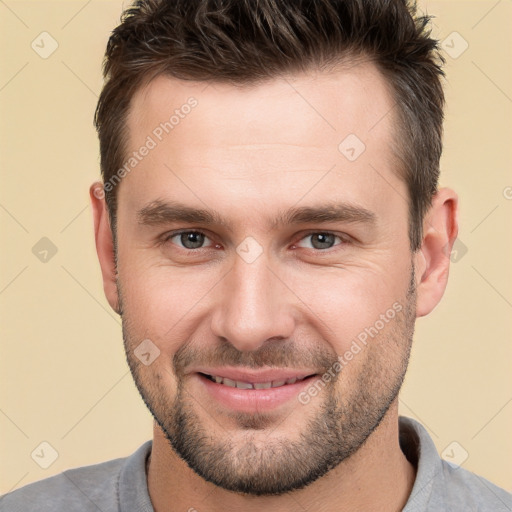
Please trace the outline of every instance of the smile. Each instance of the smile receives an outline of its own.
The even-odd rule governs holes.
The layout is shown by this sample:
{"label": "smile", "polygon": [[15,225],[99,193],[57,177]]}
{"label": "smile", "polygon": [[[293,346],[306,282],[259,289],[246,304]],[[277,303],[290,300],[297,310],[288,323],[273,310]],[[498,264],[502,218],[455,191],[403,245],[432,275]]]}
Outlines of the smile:
{"label": "smile", "polygon": [[205,374],[201,374],[210,380],[218,384],[222,384],[233,388],[244,389],[265,389],[281,387],[287,385],[295,384],[296,382],[304,380],[309,377],[294,377],[284,380],[277,380],[265,382],[258,382],[254,383],[242,381],[234,380],[228,378],[217,376]]}

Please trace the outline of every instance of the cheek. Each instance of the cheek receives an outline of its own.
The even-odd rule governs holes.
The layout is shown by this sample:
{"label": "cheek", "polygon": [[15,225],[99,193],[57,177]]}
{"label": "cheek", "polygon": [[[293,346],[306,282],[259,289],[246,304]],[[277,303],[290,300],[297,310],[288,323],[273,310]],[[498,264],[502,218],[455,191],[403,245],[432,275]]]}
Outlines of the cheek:
{"label": "cheek", "polygon": [[173,349],[172,339],[181,340],[180,344],[194,331],[191,322],[196,325],[203,313],[208,294],[221,279],[222,274],[210,271],[200,272],[191,268],[186,269],[167,266],[146,266],[134,262],[128,265],[119,265],[119,279],[121,283],[123,312],[130,324],[132,333],[139,337],[150,338],[169,354]]}
{"label": "cheek", "polygon": [[[387,249],[379,251],[351,263],[344,268],[309,265],[294,266],[283,263],[273,268],[284,283],[282,301],[289,301],[282,306],[297,314],[299,321],[311,331],[315,331],[330,345],[337,354],[342,354],[349,349],[353,340],[370,328],[398,301],[403,301],[408,284],[409,276],[406,250],[401,253]],[[122,292],[123,311],[130,326],[130,334],[133,341],[149,338],[164,352],[171,355],[191,337],[201,331],[201,337],[211,338],[210,321],[217,308],[225,310],[231,299],[228,288],[220,285],[229,270],[229,265],[172,266],[142,256],[142,252],[130,247],[120,248],[118,269]]]}
{"label": "cheek", "polygon": [[374,333],[375,329],[380,333],[386,332],[394,323],[398,314],[406,310],[405,299],[409,281],[409,272],[406,266],[400,271],[369,266],[357,268],[337,269],[318,269],[314,272],[303,272],[298,276],[290,277],[288,285],[304,305],[303,310],[308,320],[337,353],[342,354],[349,349],[356,338],[363,342],[369,340],[368,332]]}

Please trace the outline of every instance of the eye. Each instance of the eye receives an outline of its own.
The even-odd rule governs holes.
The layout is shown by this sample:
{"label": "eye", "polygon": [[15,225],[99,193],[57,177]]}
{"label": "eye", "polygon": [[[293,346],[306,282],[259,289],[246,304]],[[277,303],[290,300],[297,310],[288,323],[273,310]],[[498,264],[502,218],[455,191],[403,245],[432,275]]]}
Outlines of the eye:
{"label": "eye", "polygon": [[[337,238],[340,242],[344,242],[341,237],[332,233],[326,232],[315,232],[307,235],[296,245],[300,247],[311,248],[317,250],[322,250],[329,249],[334,246],[339,244],[335,244]],[[300,245],[309,240],[310,242],[305,245]]]}
{"label": "eye", "polygon": [[[182,232],[171,234],[165,238],[166,242],[170,241],[175,244],[185,249],[192,250],[210,246],[212,245],[211,240],[209,245],[204,245],[206,240],[209,240],[207,236],[203,233],[198,231],[182,231]],[[175,239],[177,241],[172,241]]]}
{"label": "eye", "polygon": [[[184,249],[193,250],[209,247],[214,245],[212,241],[201,231],[183,231],[176,233],[172,233],[166,236],[164,240],[165,243],[170,242]],[[346,242],[341,236],[328,232],[314,232],[304,236],[295,246],[317,250],[325,250]],[[340,242],[336,243],[337,239]]]}

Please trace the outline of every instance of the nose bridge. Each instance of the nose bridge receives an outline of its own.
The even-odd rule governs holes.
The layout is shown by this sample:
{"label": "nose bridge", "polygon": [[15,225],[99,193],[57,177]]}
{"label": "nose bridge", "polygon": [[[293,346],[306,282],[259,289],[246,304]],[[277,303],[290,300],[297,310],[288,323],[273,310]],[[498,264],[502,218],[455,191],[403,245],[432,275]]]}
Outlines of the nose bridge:
{"label": "nose bridge", "polygon": [[248,262],[237,255],[231,270],[223,281],[219,299],[216,304],[216,310],[213,316],[212,330],[216,336],[225,338],[238,349],[250,351],[256,350],[270,338],[289,338],[293,331],[294,323],[284,286],[269,268],[267,258],[263,254],[253,262]]}

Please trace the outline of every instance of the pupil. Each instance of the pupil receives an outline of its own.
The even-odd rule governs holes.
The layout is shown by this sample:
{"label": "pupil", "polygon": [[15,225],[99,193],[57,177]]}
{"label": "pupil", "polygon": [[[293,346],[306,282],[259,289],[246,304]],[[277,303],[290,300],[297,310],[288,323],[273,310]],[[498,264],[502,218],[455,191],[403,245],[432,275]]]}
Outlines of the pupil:
{"label": "pupil", "polygon": [[204,240],[204,236],[202,233],[194,232],[190,232],[186,233],[181,233],[181,242],[183,246],[190,249],[199,248],[203,244]]}

